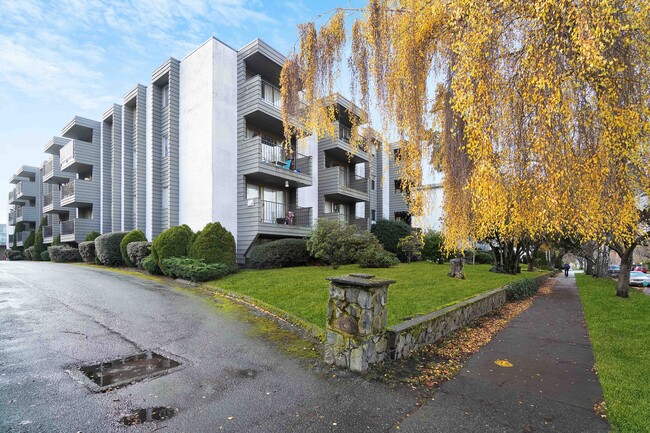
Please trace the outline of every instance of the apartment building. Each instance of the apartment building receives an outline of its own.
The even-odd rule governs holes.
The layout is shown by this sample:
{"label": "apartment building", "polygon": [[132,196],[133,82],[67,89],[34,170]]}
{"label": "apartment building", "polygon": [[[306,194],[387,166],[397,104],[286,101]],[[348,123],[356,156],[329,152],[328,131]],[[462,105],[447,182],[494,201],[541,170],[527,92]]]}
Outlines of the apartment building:
{"label": "apartment building", "polygon": [[[252,247],[274,239],[307,236],[318,218],[342,220],[354,225],[360,230],[368,230],[374,220],[396,216],[391,207],[399,202],[388,194],[382,181],[393,163],[378,138],[373,139],[369,152],[352,148],[350,129],[360,110],[341,95],[335,96],[335,137],[292,139],[288,149],[284,147],[279,80],[285,56],[258,38],[237,51],[213,37],[180,60],[170,58],[153,72],[149,86],[138,84],[127,92],[121,104],[112,104],[97,121],[75,116],[58,136],[46,143],[44,150],[49,156],[41,168],[23,168],[9,181],[31,185],[17,187],[18,194],[10,195],[10,204],[15,205],[8,224],[15,225],[18,210],[30,205],[34,209],[25,230],[36,228],[42,212],[47,218],[44,240],[48,244],[59,234],[62,242],[80,243],[90,231],[109,232],[142,229],[150,239],[171,226],[187,223],[195,232],[209,222],[218,221],[235,236],[239,263],[245,263]],[[25,195],[24,188],[32,188],[31,195]]]}
{"label": "apartment building", "polygon": [[32,230],[34,230],[40,222],[42,214],[42,195],[41,190],[42,176],[42,172],[40,167],[29,166],[23,165],[10,177],[9,182],[15,186],[10,190],[8,200],[9,206],[8,225],[14,226],[14,234],[9,236],[9,245],[22,246]]}

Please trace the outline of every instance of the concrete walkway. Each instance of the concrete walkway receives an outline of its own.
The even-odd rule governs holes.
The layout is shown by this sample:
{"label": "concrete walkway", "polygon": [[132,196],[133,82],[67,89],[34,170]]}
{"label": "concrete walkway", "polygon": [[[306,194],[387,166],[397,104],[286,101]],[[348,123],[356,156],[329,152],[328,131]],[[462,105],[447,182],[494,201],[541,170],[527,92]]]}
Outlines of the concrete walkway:
{"label": "concrete walkway", "polygon": [[[609,424],[593,412],[593,407],[603,396],[598,378],[593,371],[594,359],[584,322],[584,316],[572,271],[570,277],[558,276],[553,294],[546,296],[540,296],[529,309],[516,318],[487,345],[471,358],[457,377],[443,385],[433,398],[399,424],[399,432],[550,432],[593,433],[609,431]],[[495,364],[495,360],[508,360],[513,367],[502,367]]]}

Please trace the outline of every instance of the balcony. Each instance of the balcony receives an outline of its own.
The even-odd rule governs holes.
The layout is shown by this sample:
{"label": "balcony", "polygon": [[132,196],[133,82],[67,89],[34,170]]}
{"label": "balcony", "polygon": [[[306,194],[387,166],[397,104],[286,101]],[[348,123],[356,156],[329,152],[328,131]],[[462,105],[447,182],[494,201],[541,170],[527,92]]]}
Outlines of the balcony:
{"label": "balcony", "polygon": [[34,199],[38,196],[39,192],[39,185],[36,184],[36,182],[25,180],[18,182],[15,188],[15,195],[16,199],[27,200]]}
{"label": "balcony", "polygon": [[70,209],[66,208],[61,205],[61,192],[57,190],[43,196],[43,214],[68,214]]}
{"label": "balcony", "polygon": [[60,223],[60,233],[62,242],[83,242],[87,234],[93,231],[99,231],[99,220],[79,218],[74,218]]}
{"label": "balcony", "polygon": [[65,172],[74,173],[87,173],[92,171],[93,166],[98,166],[100,159],[100,148],[98,145],[88,142],[77,140],[70,140],[60,151],[60,170]]}
{"label": "balcony", "polygon": [[52,155],[57,156],[60,154],[60,150],[66,145],[70,142],[70,138],[54,137],[46,143],[44,147],[44,152]]}
{"label": "balcony", "polygon": [[21,204],[26,200],[19,200],[16,196],[16,189],[12,189],[14,190],[9,191],[8,198],[8,203],[11,205]]}
{"label": "balcony", "polygon": [[16,214],[15,210],[10,210],[8,213],[8,225],[10,225],[12,226],[16,224]]}
{"label": "balcony", "polygon": [[62,207],[87,207],[99,202],[99,198],[100,194],[99,189],[99,182],[87,180],[76,179],[67,184],[63,185],[61,189],[61,198],[60,203]]}
{"label": "balcony", "polygon": [[319,150],[325,151],[333,157],[339,160],[344,161],[349,159],[351,163],[359,163],[369,161],[369,154],[361,149],[361,145],[355,146],[354,151],[350,142],[351,138],[351,129],[337,122],[334,122],[338,137],[333,138],[327,136],[319,140]]}
{"label": "balcony", "polygon": [[365,217],[359,218],[349,215],[342,213],[325,213],[321,218],[332,221],[340,221],[345,222],[356,227],[358,231],[365,231],[369,229],[369,219]]}
{"label": "balcony", "polygon": [[245,226],[247,230],[259,234],[283,236],[306,237],[311,232],[312,222],[312,208],[307,208],[281,203],[266,201],[257,198],[248,200],[247,206],[240,214],[239,218],[245,221]]}
{"label": "balcony", "polygon": [[353,202],[369,201],[368,186],[368,179],[363,177],[357,176],[343,167],[337,166],[322,169],[319,179],[320,191],[329,199],[333,201],[346,202],[355,203]]}
{"label": "balcony", "polygon": [[67,183],[73,177],[69,174],[61,171],[60,161],[60,157],[57,155],[51,155],[44,165],[43,174],[43,183],[58,184]]}
{"label": "balcony", "polygon": [[269,117],[281,120],[281,93],[279,88],[264,80],[258,75],[247,80],[244,84],[239,94],[238,105],[240,108],[240,114],[246,116],[256,112],[263,114]]}
{"label": "balcony", "polygon": [[9,179],[9,183],[14,184],[16,184],[20,182],[21,181],[26,180],[25,178],[17,175],[18,174],[13,174]]}
{"label": "balcony", "polygon": [[50,244],[53,242],[54,238],[60,234],[60,224],[57,224],[53,225],[43,226],[43,240],[44,244]]}
{"label": "balcony", "polygon": [[289,182],[290,187],[306,187],[312,185],[312,157],[293,152],[293,157],[281,146],[258,137],[254,137],[242,142],[239,154],[239,163],[243,173],[249,179],[257,180],[284,187],[285,181]]}
{"label": "balcony", "polygon": [[31,231],[23,231],[15,234],[16,241],[16,245],[20,247],[22,247],[25,240],[28,238],[31,233]]}
{"label": "balcony", "polygon": [[34,206],[20,206],[15,209],[16,219],[16,223],[23,222],[29,222],[36,223],[40,221],[40,214],[39,210]]}

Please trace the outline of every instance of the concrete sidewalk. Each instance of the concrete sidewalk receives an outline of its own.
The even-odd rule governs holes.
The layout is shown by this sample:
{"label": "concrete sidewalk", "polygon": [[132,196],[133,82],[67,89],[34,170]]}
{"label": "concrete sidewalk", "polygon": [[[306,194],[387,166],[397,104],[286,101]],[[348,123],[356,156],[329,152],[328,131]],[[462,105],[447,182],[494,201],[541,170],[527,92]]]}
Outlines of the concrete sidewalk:
{"label": "concrete sidewalk", "polygon": [[[469,360],[459,375],[442,386],[433,398],[400,424],[398,432],[550,432],[593,433],[609,431],[609,424],[593,412],[593,405],[602,399],[602,392],[598,378],[593,371],[594,359],[584,322],[584,316],[572,271],[570,277],[558,276],[553,293],[536,299],[532,307],[515,319],[488,344]],[[501,367],[495,364],[495,360],[508,360],[513,367]]]}

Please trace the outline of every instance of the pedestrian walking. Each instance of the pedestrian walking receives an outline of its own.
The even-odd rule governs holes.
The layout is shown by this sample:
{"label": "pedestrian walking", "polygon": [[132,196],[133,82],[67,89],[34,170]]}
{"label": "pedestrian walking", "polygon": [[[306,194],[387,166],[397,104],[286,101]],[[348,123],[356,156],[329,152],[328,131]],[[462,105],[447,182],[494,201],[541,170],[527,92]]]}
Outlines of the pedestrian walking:
{"label": "pedestrian walking", "polygon": [[570,267],[569,263],[565,263],[563,266],[565,277],[568,277],[569,273]]}

